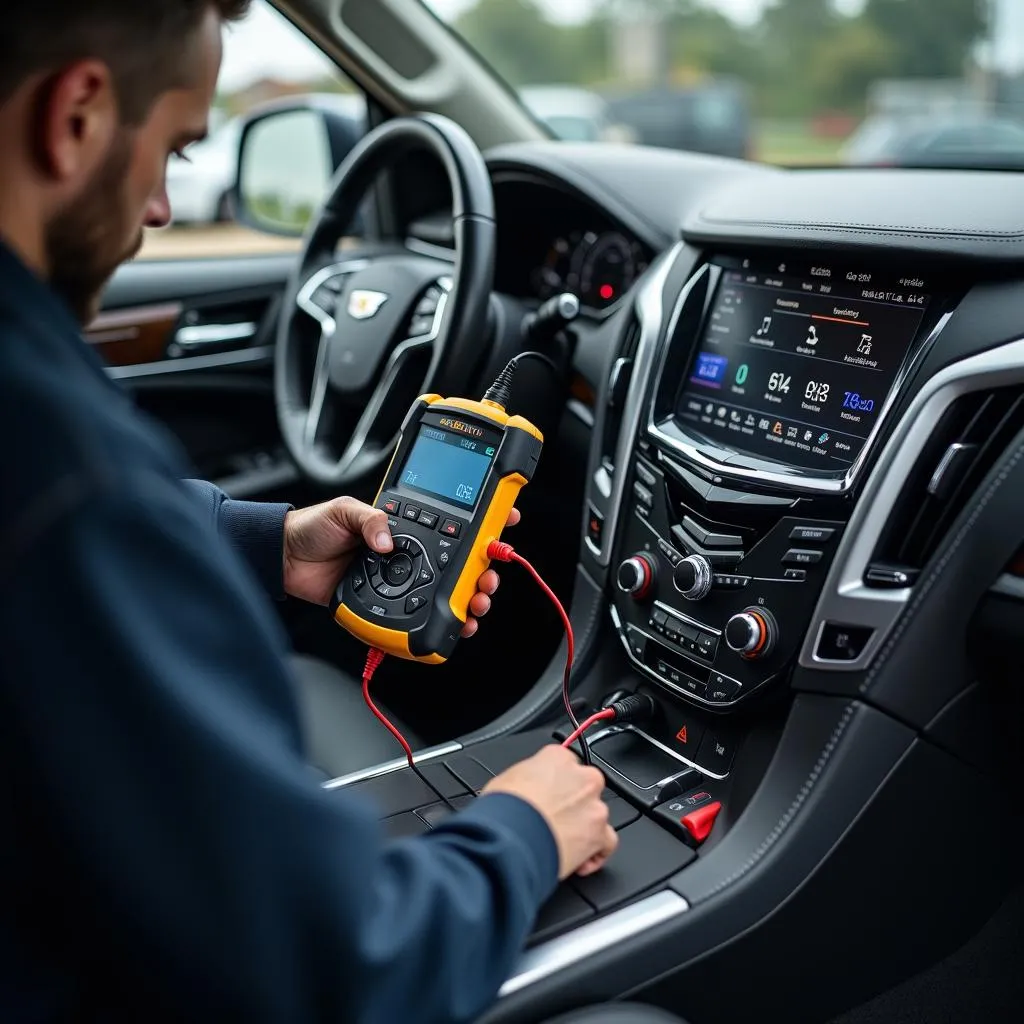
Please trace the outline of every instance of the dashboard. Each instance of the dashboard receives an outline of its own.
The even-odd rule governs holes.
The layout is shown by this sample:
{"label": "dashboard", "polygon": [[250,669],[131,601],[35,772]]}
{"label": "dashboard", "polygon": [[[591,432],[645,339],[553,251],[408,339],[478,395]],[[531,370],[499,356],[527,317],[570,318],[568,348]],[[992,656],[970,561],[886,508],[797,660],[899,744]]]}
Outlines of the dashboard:
{"label": "dashboard", "polygon": [[543,301],[563,291],[576,295],[585,314],[602,315],[617,306],[648,267],[653,252],[638,236],[595,203],[559,186],[533,179],[513,176],[495,180],[495,198],[498,209],[498,260],[495,271],[495,290],[522,299]]}
{"label": "dashboard", "polygon": [[[557,143],[510,147],[490,154],[499,224],[498,290],[539,300],[562,289],[575,291],[595,320],[578,328],[576,369],[593,387],[593,440],[582,525],[581,564],[606,586],[612,625],[632,668],[674,700],[720,715],[747,710],[788,691],[806,672],[822,673],[833,690],[866,669],[886,643],[941,543],[1024,422],[1024,363],[1009,362],[1006,388],[989,389],[987,376],[971,371],[971,359],[1024,333],[1024,186],[1022,176],[951,172],[781,170],[711,157]],[[1008,560],[1023,540],[1019,530],[1004,529]],[[939,388],[936,373],[952,364],[963,374]]]}

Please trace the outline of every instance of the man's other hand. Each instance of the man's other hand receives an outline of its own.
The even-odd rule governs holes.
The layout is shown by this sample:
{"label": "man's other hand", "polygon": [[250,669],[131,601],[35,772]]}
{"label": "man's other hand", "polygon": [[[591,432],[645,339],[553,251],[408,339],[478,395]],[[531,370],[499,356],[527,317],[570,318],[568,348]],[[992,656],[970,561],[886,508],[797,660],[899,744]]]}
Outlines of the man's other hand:
{"label": "man's other hand", "polygon": [[[382,555],[392,551],[393,544],[386,513],[350,497],[339,497],[328,502],[286,514],[284,528],[284,589],[289,595],[320,605],[327,605],[353,557],[363,543]],[[477,620],[490,610],[491,600],[499,585],[499,575],[493,570],[488,570],[479,579],[477,592],[471,600],[469,608],[470,614],[461,633],[463,638],[471,637],[479,629]],[[513,527],[520,521],[520,513],[514,508],[506,524]]]}
{"label": "man's other hand", "polygon": [[536,808],[550,827],[558,849],[560,882],[574,874],[586,876],[600,869],[617,848],[618,836],[609,823],[609,807],[601,798],[605,783],[604,775],[597,768],[584,766],[572,751],[550,744],[528,759],[513,766],[491,780],[480,794],[503,792],[520,797]]}

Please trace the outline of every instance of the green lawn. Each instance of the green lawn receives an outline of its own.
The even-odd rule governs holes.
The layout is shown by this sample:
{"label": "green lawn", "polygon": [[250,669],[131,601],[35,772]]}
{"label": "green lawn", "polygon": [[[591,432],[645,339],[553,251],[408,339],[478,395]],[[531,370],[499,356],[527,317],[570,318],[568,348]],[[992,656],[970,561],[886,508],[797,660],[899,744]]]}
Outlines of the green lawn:
{"label": "green lawn", "polygon": [[764,122],[755,129],[755,158],[763,162],[787,165],[810,164],[834,164],[839,162],[843,139],[825,138],[813,135],[807,123]]}

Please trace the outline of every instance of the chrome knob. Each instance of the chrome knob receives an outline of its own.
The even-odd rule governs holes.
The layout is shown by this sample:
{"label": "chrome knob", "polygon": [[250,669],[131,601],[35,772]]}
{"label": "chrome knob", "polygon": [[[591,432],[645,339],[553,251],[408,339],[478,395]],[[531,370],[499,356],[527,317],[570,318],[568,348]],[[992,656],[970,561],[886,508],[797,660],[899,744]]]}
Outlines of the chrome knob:
{"label": "chrome knob", "polygon": [[727,622],[724,635],[728,647],[746,658],[751,660],[763,657],[773,648],[777,634],[777,628],[773,616],[765,608],[750,608],[734,615]]}
{"label": "chrome knob", "polygon": [[691,555],[678,562],[673,571],[673,583],[675,587],[683,596],[689,600],[695,601],[703,599],[711,590],[713,574],[711,564],[703,555]]}
{"label": "chrome knob", "polygon": [[648,595],[654,583],[656,570],[652,559],[644,554],[636,554],[624,560],[619,566],[617,574],[617,584],[620,590],[637,600],[641,600]]}

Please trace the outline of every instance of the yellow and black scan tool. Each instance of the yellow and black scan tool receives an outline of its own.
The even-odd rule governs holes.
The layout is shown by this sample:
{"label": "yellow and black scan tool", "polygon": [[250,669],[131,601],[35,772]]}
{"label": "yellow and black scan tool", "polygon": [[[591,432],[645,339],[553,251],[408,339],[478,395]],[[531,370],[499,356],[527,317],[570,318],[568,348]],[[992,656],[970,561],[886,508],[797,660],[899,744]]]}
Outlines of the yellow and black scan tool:
{"label": "yellow and black scan tool", "polygon": [[387,512],[395,546],[384,556],[367,549],[353,562],[337,590],[331,607],[337,623],[371,647],[396,657],[436,665],[449,659],[460,637],[480,576],[490,566],[489,546],[499,538],[521,490],[534,476],[543,447],[543,434],[528,419],[506,413],[511,383],[520,356],[510,361],[481,401],[428,395],[420,397],[406,415],[395,452],[374,504]]}

